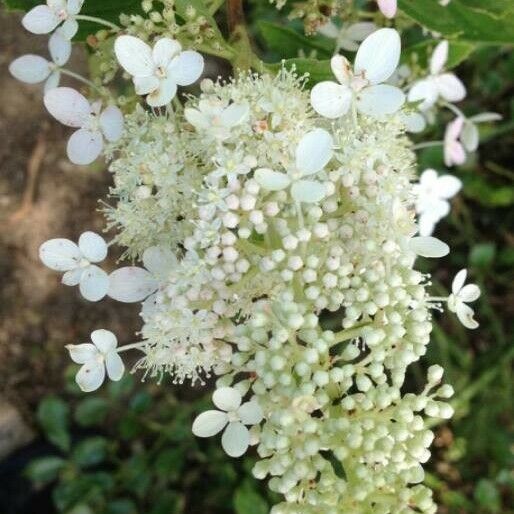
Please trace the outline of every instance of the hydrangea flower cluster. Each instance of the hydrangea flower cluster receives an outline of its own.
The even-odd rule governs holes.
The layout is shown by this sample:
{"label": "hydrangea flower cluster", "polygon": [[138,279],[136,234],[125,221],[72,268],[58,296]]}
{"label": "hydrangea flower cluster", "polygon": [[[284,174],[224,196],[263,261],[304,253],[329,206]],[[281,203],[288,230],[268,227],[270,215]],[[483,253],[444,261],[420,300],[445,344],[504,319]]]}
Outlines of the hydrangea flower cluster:
{"label": "hydrangea flower cluster", "polygon": [[[164,35],[151,41],[133,34],[118,34],[113,45],[116,57],[149,108],[140,104],[125,114],[112,101],[90,100],[70,87],[48,88],[43,99],[48,111],[61,123],[77,129],[68,142],[68,155],[75,164],[88,164],[104,152],[112,175],[111,206],[105,207],[107,226],[131,263],[108,272],[98,266],[107,256],[107,244],[100,235],[85,231],[77,243],[55,238],[40,246],[42,263],[63,274],[63,284],[78,285],[82,296],[93,302],[108,296],[120,302],[141,303],[141,340],[121,346],[109,330],[93,330],[91,342],[67,346],[73,361],[81,365],[75,380],[85,392],[99,388],[106,377],[118,381],[126,370],[119,353],[135,349],[141,354],[133,369],[159,381],[202,383],[215,376],[214,409],[198,415],[191,428],[198,437],[210,437],[222,432],[221,444],[229,456],[238,457],[253,445],[260,459],[252,472],[285,498],[271,510],[273,514],[317,514],[354,513],[393,514],[436,513],[431,491],[421,483],[433,436],[425,420],[451,418],[452,387],[440,384],[444,373],[440,366],[429,367],[426,387],[417,394],[402,392],[408,366],[425,355],[432,328],[432,312],[445,302],[467,328],[477,328],[470,303],[481,294],[476,284],[465,285],[466,269],[456,274],[449,297],[432,297],[430,276],[414,269],[418,257],[439,258],[450,252],[446,244],[430,235],[436,223],[450,210],[448,201],[462,185],[456,178],[428,169],[416,183],[414,145],[407,136],[413,113],[424,121],[442,100],[457,115],[448,128],[444,146],[453,164],[461,161],[459,148],[476,149],[476,122],[493,120],[493,113],[467,119],[452,103],[465,95],[448,94],[446,83],[457,84],[458,79],[442,72],[448,49],[444,41],[435,49],[428,78],[414,77],[406,87],[397,68],[402,47],[396,30],[383,27],[362,38],[353,66],[339,54],[330,61],[336,81],[325,81],[306,91],[305,78],[283,68],[277,73],[243,73],[229,82],[202,80],[200,95],[176,101],[177,88],[198,81],[205,65],[201,54]],[[23,24],[35,33],[51,32],[63,21],[71,33],[80,17],[79,2],[49,3],[28,14]],[[395,2],[378,2],[389,17]],[[11,72],[26,79],[15,60]],[[417,104],[404,103],[414,95]]]}

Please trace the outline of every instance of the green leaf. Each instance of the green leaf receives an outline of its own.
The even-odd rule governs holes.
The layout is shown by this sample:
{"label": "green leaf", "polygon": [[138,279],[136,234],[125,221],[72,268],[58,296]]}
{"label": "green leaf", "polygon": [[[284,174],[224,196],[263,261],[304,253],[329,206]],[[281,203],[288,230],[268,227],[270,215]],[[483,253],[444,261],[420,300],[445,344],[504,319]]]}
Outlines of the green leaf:
{"label": "green leaf", "polygon": [[470,265],[473,267],[487,267],[491,265],[495,257],[496,253],[496,247],[494,243],[482,243],[474,246],[471,250],[469,258]]}
{"label": "green leaf", "polygon": [[73,507],[78,508],[103,498],[105,493],[108,493],[114,486],[113,478],[110,474],[103,472],[91,474],[82,473],[70,480],[60,482],[52,493],[53,499],[58,511],[67,511]]}
{"label": "green leaf", "polygon": [[245,481],[235,492],[234,497],[234,506],[236,514],[268,514],[269,510],[269,507],[267,503],[255,490],[249,481]]}
{"label": "green leaf", "polygon": [[324,58],[328,58],[333,54],[334,45],[330,40],[317,37],[307,37],[291,28],[275,24],[265,21],[259,21],[257,25],[258,30],[267,47],[279,57],[286,58],[297,58],[303,54],[307,54],[315,50],[318,57]]}
{"label": "green leaf", "polygon": [[72,459],[80,468],[86,468],[94,466],[100,463],[105,459],[107,453],[108,441],[104,438],[99,436],[83,440],[75,447],[72,453]]}
{"label": "green leaf", "polygon": [[436,0],[399,0],[399,8],[411,18],[430,30],[437,32],[450,39],[457,38],[462,40],[492,44],[514,44],[514,3],[510,1],[490,1],[486,2],[482,0],[453,0],[446,6],[442,6]]}
{"label": "green leaf", "polygon": [[127,498],[122,498],[109,502],[106,508],[105,514],[138,514],[137,507],[133,501]]}
{"label": "green leaf", "polygon": [[76,408],[74,415],[76,422],[81,426],[88,427],[100,424],[103,422],[108,412],[109,408],[108,402],[104,398],[90,397],[81,401]]}
{"label": "green leaf", "polygon": [[59,448],[64,451],[68,451],[70,447],[70,436],[68,431],[69,417],[69,407],[64,401],[56,397],[46,397],[39,405],[37,415],[38,420],[48,440]]}
{"label": "green leaf", "polygon": [[500,494],[495,484],[491,480],[485,479],[480,479],[475,489],[474,493],[474,497],[481,507],[485,508],[492,512],[499,512],[501,505],[501,499]]}
{"label": "green leaf", "polygon": [[30,480],[39,483],[44,483],[52,481],[56,479],[60,471],[66,463],[64,459],[54,456],[44,457],[32,461],[26,468],[25,473]]}
{"label": "green leaf", "polygon": [[307,87],[311,88],[319,82],[326,80],[334,80],[334,77],[331,71],[329,60],[321,61],[313,59],[296,58],[294,59],[287,59],[280,63],[267,64],[266,68],[273,72],[278,72],[282,66],[287,69],[292,69],[294,68],[299,76],[308,74],[308,79],[306,83]]}
{"label": "green leaf", "polygon": [[154,468],[157,475],[172,480],[178,480],[185,463],[183,447],[177,447],[175,448],[171,448],[163,449],[159,454],[154,464]]}

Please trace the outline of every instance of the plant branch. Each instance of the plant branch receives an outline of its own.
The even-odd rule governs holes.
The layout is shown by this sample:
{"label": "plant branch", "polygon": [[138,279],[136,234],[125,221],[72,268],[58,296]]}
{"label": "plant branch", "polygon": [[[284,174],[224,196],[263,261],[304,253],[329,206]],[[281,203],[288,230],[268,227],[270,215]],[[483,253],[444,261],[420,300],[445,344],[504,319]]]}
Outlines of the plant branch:
{"label": "plant branch", "polygon": [[238,27],[245,24],[245,20],[243,7],[242,0],[227,0],[227,18],[228,30],[231,35],[236,33]]}

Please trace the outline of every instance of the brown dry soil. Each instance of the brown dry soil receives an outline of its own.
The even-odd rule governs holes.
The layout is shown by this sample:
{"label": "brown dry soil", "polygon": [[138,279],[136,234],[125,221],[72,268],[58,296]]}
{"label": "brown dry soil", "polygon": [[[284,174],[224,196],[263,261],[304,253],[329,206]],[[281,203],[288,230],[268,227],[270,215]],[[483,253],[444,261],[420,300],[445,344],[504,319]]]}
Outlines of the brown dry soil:
{"label": "brown dry soil", "polygon": [[[71,131],[50,118],[42,103],[42,86],[21,84],[10,76],[7,66],[15,57],[33,52],[47,57],[46,37],[27,34],[19,24],[20,16],[0,10],[0,297],[0,394],[17,406],[28,421],[38,401],[46,392],[58,390],[63,379],[63,369],[70,362],[64,344],[87,341],[90,332],[97,328],[107,328],[116,333],[121,341],[129,341],[138,326],[137,307],[106,300],[93,304],[82,299],[77,289],[60,285],[60,275],[45,268],[38,259],[38,246],[46,240],[57,236],[76,240],[83,230],[102,231],[103,216],[98,210],[98,198],[105,199],[111,179],[102,162],[95,167],[78,167],[70,164],[65,155],[65,143]],[[85,58],[75,48],[69,68],[77,71],[85,68]],[[106,265],[114,267],[114,259]],[[73,85],[63,79],[63,85]]]}

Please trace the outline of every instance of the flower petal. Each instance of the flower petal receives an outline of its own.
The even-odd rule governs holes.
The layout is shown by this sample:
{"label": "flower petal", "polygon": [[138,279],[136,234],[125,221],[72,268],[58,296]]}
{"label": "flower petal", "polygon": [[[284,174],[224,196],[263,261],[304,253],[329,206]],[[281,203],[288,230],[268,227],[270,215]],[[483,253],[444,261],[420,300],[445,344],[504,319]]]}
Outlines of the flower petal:
{"label": "flower petal", "polygon": [[74,18],[68,18],[61,26],[60,28],[59,28],[63,36],[71,40],[76,34],[78,31],[78,23],[76,19]]}
{"label": "flower petal", "polygon": [[420,236],[430,236],[433,232],[436,223],[436,219],[431,215],[426,213],[422,213],[419,217],[418,222],[419,232]]}
{"label": "flower petal", "polygon": [[44,91],[45,93],[50,90],[58,87],[59,85],[61,74],[59,70],[52,72],[46,81],[44,87]]}
{"label": "flower petal", "polygon": [[340,84],[348,86],[351,79],[350,64],[347,58],[342,55],[337,54],[332,57],[330,61],[331,69],[334,75]]}
{"label": "flower petal", "polygon": [[101,262],[106,258],[108,249],[106,242],[100,235],[90,231],[83,232],[79,238],[78,245],[80,250],[85,258],[90,262]]}
{"label": "flower petal", "polygon": [[440,42],[435,48],[431,56],[430,63],[430,72],[432,75],[436,75],[440,73],[446,63],[448,58],[449,45],[447,40]]}
{"label": "flower petal", "polygon": [[448,254],[450,250],[447,244],[434,237],[429,236],[425,237],[419,236],[417,237],[412,237],[409,242],[409,248],[418,255],[429,258],[439,258]]}
{"label": "flower petal", "polygon": [[123,115],[119,108],[115,106],[108,106],[101,114],[99,118],[100,127],[105,138],[111,142],[117,141],[121,136],[123,132],[123,128],[124,120]]}
{"label": "flower petal", "polygon": [[20,57],[11,62],[9,66],[9,71],[13,77],[22,82],[30,84],[35,84],[43,81],[48,78],[51,72],[49,64],[51,64],[45,59],[37,55],[28,54]]}
{"label": "flower petal", "polygon": [[431,79],[426,79],[415,82],[408,92],[407,98],[409,102],[421,102],[418,107],[418,110],[425,111],[434,105],[437,100],[438,94],[438,89],[434,79],[430,78]]}
{"label": "flower petal", "polygon": [[407,131],[413,133],[419,133],[423,131],[426,126],[426,122],[425,118],[421,113],[417,112],[409,112],[407,113],[402,113],[402,119],[405,125]]}
{"label": "flower petal", "polygon": [[88,165],[98,158],[103,148],[103,140],[101,132],[93,132],[87,129],[79,129],[71,135],[68,141],[67,148],[67,155],[71,162],[78,165]]}
{"label": "flower petal", "polygon": [[248,104],[239,104],[233,103],[223,110],[221,117],[223,125],[227,127],[231,127],[235,126],[239,124],[247,117],[249,112],[249,108]]}
{"label": "flower petal", "polygon": [[215,390],[212,397],[213,402],[215,406],[222,410],[227,411],[233,411],[237,410],[240,405],[242,400],[241,395],[237,389],[230,387],[222,387]]}
{"label": "flower petal", "polygon": [[138,95],[145,95],[150,93],[158,89],[160,84],[160,80],[154,75],[142,77],[134,77],[133,79],[135,90]]}
{"label": "flower petal", "polygon": [[38,5],[25,14],[22,20],[22,24],[26,30],[35,34],[47,34],[54,30],[61,21],[56,12],[55,12],[47,5]]}
{"label": "flower petal", "polygon": [[313,109],[320,115],[331,119],[340,117],[347,113],[350,107],[352,98],[351,90],[346,86],[330,81],[324,81],[315,85],[311,91],[310,99]]}
{"label": "flower petal", "polygon": [[157,290],[158,284],[157,282],[148,271],[142,268],[133,266],[127,267],[123,267],[111,273],[109,277],[109,282],[108,296],[118,301],[128,303],[138,302],[143,300]]}
{"label": "flower petal", "polygon": [[296,168],[301,171],[303,176],[311,175],[323,169],[331,159],[333,154],[333,138],[325,129],[315,129],[304,135],[299,142],[295,152]]}
{"label": "flower petal", "polygon": [[396,30],[388,28],[382,28],[373,33],[364,40],[356,54],[354,69],[356,74],[363,72],[365,77],[372,84],[377,84],[383,82],[390,77],[398,65],[400,57],[401,47],[401,42],[399,34]]}
{"label": "flower petal", "polygon": [[75,379],[81,390],[85,392],[91,392],[99,388],[102,384],[105,378],[105,369],[103,361],[99,362],[95,360],[92,360],[85,363],[78,372]]}
{"label": "flower petal", "polygon": [[240,422],[233,422],[228,425],[223,433],[221,442],[224,450],[230,457],[239,457],[245,453],[249,445],[250,437],[248,429]]}
{"label": "flower petal", "polygon": [[462,182],[456,177],[451,175],[441,175],[437,180],[437,191],[439,196],[444,199],[448,199],[456,195],[460,190],[462,186]]}
{"label": "flower petal", "polygon": [[393,18],[396,14],[397,8],[397,0],[377,0],[378,5],[379,9],[384,16],[389,19]]}
{"label": "flower petal", "polygon": [[170,38],[165,37],[158,40],[155,44],[152,51],[152,55],[154,64],[159,67],[166,69],[170,63],[173,58],[180,53],[182,47],[179,42]]}
{"label": "flower petal", "polygon": [[146,98],[148,105],[155,107],[160,107],[169,104],[175,95],[177,90],[177,86],[173,78],[168,77],[160,81],[158,88],[149,94]]}
{"label": "flower petal", "polygon": [[192,433],[198,437],[210,437],[220,432],[225,427],[228,422],[228,417],[226,413],[215,410],[209,410],[202,413],[198,416],[195,419],[192,426]]}
{"label": "flower petal", "polygon": [[298,180],[291,185],[291,195],[296,202],[312,203],[316,203],[322,200],[326,194],[326,189],[323,183],[310,180]]}
{"label": "flower petal", "polygon": [[446,100],[450,102],[455,102],[460,101],[464,99],[466,95],[466,89],[464,85],[457,76],[452,73],[445,73],[438,76],[436,80],[437,87],[440,95]]}
{"label": "flower petal", "polygon": [[84,268],[79,267],[65,272],[61,280],[62,283],[67,286],[75,286],[79,284],[81,278],[84,271]]}
{"label": "flower petal", "polygon": [[502,119],[502,115],[494,112],[485,112],[470,117],[469,120],[470,121],[474,123],[480,123],[487,122],[498,121]]}
{"label": "flower petal", "polygon": [[148,76],[153,74],[154,70],[154,64],[152,54],[152,50],[148,44],[136,37],[128,35],[122,35],[117,38],[114,45],[115,54],[120,64],[130,75],[137,76]]}
{"label": "flower petal", "polygon": [[108,330],[104,329],[97,329],[91,333],[91,339],[93,343],[100,352],[104,355],[115,350],[117,346],[117,339],[114,333]]}
{"label": "flower petal", "polygon": [[68,14],[75,15],[79,13],[81,9],[84,2],[84,0],[67,0],[66,8],[68,13]]}
{"label": "flower petal", "polygon": [[469,329],[474,329],[478,328],[479,324],[474,318],[474,313],[473,309],[464,303],[459,302],[456,307],[456,313],[458,318],[462,324],[464,326]]}
{"label": "flower petal", "polygon": [[59,66],[63,66],[68,61],[71,54],[72,46],[70,40],[64,37],[60,31],[55,31],[52,35],[49,40],[49,51],[53,61]]}
{"label": "flower petal", "polygon": [[201,54],[194,51],[188,50],[181,53],[173,59],[168,68],[168,72],[172,77],[175,83],[181,86],[190,85],[199,79],[204,69],[204,60]]}
{"label": "flower petal", "polygon": [[277,191],[282,190],[288,186],[291,182],[289,177],[286,173],[276,172],[267,168],[260,168],[255,170],[254,177],[258,184],[267,190],[272,191]]}
{"label": "flower petal", "polygon": [[39,257],[45,266],[56,271],[67,271],[72,270],[78,266],[82,257],[81,253],[77,245],[73,242],[67,239],[59,238],[55,238],[47,241],[40,246],[39,251]]}
{"label": "flower petal", "polygon": [[462,131],[460,135],[460,139],[463,145],[468,152],[473,152],[478,148],[479,144],[479,132],[477,127],[473,122],[465,121]]}
{"label": "flower petal", "polygon": [[464,285],[467,275],[467,271],[466,269],[462,269],[457,273],[452,282],[452,293],[457,296]]}
{"label": "flower petal", "polygon": [[145,268],[155,276],[165,276],[177,266],[178,262],[176,256],[169,248],[165,248],[161,246],[154,246],[145,250],[143,254],[142,259]]}
{"label": "flower petal", "polygon": [[356,41],[361,41],[363,40],[377,29],[377,26],[372,22],[358,22],[349,26],[345,31],[346,37]]}
{"label": "flower petal", "polygon": [[475,284],[467,284],[460,290],[458,296],[463,302],[468,303],[476,301],[481,295],[481,291],[479,287]]}
{"label": "flower petal", "polygon": [[110,380],[115,381],[119,381],[122,377],[124,373],[125,369],[124,363],[119,355],[115,350],[106,354],[105,362],[107,374]]}
{"label": "flower petal", "polygon": [[79,289],[83,297],[87,300],[93,302],[99,301],[101,299],[106,295],[109,287],[109,278],[106,272],[97,266],[95,265],[91,265],[84,269],[84,272],[81,277],[79,285]]}
{"label": "flower petal", "polygon": [[79,128],[83,126],[89,118],[91,111],[91,107],[87,99],[81,94],[72,88],[66,87],[58,87],[47,92],[44,97],[44,102],[45,106],[51,115],[64,125],[72,127]]}
{"label": "flower petal", "polygon": [[97,358],[98,354],[98,350],[93,344],[89,343],[82,343],[84,344],[72,345],[73,344],[66,345],[66,349],[69,351],[70,357],[72,361],[78,364],[83,364],[89,361]]}
{"label": "flower petal", "polygon": [[259,404],[256,400],[252,400],[242,404],[237,411],[242,423],[246,425],[254,425],[259,424],[262,420],[264,416],[261,408]]}
{"label": "flower petal", "polygon": [[399,110],[405,101],[405,95],[399,88],[386,84],[380,84],[364,88],[358,95],[356,103],[359,111],[367,115],[377,118],[392,114]]}

